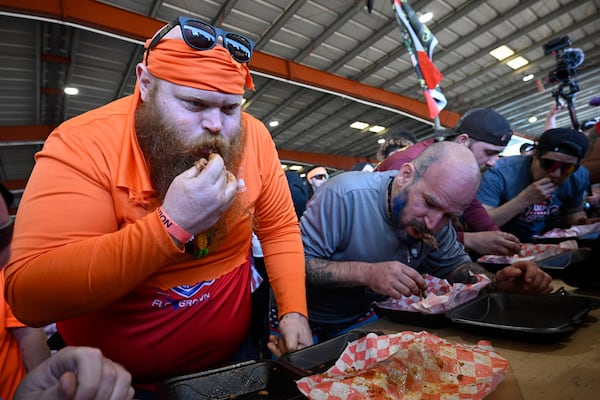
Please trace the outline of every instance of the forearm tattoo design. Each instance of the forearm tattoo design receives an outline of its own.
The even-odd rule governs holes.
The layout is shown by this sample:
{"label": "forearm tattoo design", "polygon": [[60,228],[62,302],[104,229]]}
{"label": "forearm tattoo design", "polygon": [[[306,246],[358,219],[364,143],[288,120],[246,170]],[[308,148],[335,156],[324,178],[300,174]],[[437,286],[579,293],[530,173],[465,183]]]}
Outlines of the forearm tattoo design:
{"label": "forearm tattoo design", "polygon": [[[341,282],[337,279],[335,279],[332,269],[331,260],[314,258],[306,261],[306,273],[307,281],[311,284],[318,286],[341,287],[347,287],[348,285]],[[342,265],[336,265],[336,268],[342,268]]]}

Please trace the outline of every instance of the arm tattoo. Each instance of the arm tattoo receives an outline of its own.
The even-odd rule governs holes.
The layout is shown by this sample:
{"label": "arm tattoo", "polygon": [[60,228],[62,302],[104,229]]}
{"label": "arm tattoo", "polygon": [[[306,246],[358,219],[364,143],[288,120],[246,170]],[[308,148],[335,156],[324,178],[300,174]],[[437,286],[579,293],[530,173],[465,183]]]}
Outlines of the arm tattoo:
{"label": "arm tattoo", "polygon": [[317,286],[340,287],[348,287],[355,286],[357,285],[347,281],[345,274],[350,267],[347,263],[325,259],[313,258],[306,261],[306,275],[307,283]]}
{"label": "arm tattoo", "polygon": [[334,283],[331,271],[329,271],[327,267],[329,263],[329,260],[323,259],[313,258],[306,261],[306,278],[309,283],[316,285],[330,285]]}

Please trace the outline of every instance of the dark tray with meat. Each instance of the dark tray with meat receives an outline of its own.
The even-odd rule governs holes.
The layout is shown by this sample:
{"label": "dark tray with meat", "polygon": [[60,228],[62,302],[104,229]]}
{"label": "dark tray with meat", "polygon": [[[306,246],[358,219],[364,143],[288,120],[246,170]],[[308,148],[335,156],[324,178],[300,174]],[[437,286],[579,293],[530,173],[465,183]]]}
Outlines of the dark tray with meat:
{"label": "dark tray with meat", "polygon": [[445,313],[456,327],[486,335],[506,337],[513,339],[541,343],[550,343],[563,340],[573,333],[586,318],[589,311],[600,307],[600,299],[591,297],[570,295],[566,294],[535,295],[500,293],[488,293]]}
{"label": "dark tray with meat", "polygon": [[591,247],[598,243],[600,239],[600,231],[596,231],[598,232],[593,232],[582,235],[577,236],[555,237],[534,237],[532,241],[533,243],[550,244],[558,244],[564,241],[569,240],[576,240],[579,248],[587,247]]}
{"label": "dark tray with meat", "polygon": [[347,333],[294,352],[284,354],[281,358],[282,362],[288,363],[297,368],[304,370],[310,375],[324,372],[334,365],[337,360],[345,349],[349,343],[367,335],[369,331],[354,330]]}
{"label": "dark tray with meat", "polygon": [[170,400],[182,400],[186,399],[203,400],[276,400],[288,400],[305,398],[298,390],[295,381],[308,374],[289,365],[273,360],[251,361],[221,368],[177,377],[163,382],[160,389],[162,398]]}
{"label": "dark tray with meat", "polygon": [[[591,257],[591,248],[579,248],[577,249],[572,249],[559,254],[554,255],[541,259],[535,261],[539,267],[554,278],[559,279],[563,277],[564,272],[568,269],[578,268],[582,264],[587,263]],[[477,262],[486,269],[492,272],[496,272],[511,264],[507,263]]]}
{"label": "dark tray with meat", "polygon": [[448,321],[444,313],[432,314],[428,314],[415,311],[408,311],[391,309],[382,307],[375,305],[374,307],[375,311],[380,318],[385,317],[394,322],[402,324],[416,326],[425,328],[436,329],[442,328],[447,325]]}

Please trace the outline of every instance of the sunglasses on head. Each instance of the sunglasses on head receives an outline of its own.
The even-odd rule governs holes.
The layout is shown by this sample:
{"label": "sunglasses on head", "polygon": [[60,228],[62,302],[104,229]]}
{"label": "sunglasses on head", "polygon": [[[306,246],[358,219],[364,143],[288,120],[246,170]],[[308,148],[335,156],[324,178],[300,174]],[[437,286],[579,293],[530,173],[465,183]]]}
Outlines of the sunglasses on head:
{"label": "sunglasses on head", "polygon": [[249,62],[252,56],[254,45],[252,40],[240,34],[236,33],[228,32],[201,21],[181,16],[174,21],[163,28],[154,38],[150,43],[146,51],[145,64],[148,65],[149,50],[156,46],[165,35],[176,26],[180,26],[184,41],[192,48],[198,50],[209,50],[215,47],[219,36],[223,38],[223,45],[229,52],[234,60],[240,63],[245,63]]}
{"label": "sunglasses on head", "polygon": [[549,174],[559,169],[563,175],[570,174],[574,172],[579,168],[580,164],[578,163],[569,163],[555,160],[546,158],[540,158],[539,160],[541,168],[545,169]]}

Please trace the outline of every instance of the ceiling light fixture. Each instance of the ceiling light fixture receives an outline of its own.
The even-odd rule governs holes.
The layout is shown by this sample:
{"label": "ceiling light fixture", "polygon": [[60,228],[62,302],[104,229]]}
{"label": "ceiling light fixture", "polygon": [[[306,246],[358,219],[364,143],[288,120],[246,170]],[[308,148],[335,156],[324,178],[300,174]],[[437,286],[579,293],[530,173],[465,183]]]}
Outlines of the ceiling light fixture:
{"label": "ceiling light fixture", "polygon": [[516,70],[528,64],[529,62],[528,60],[521,56],[519,56],[507,62],[507,65],[513,69]]}
{"label": "ceiling light fixture", "polygon": [[359,130],[362,130],[368,127],[370,125],[367,123],[359,121],[354,121],[350,126],[351,128]]}
{"label": "ceiling light fixture", "polygon": [[267,124],[271,127],[275,127],[279,126],[279,121],[275,120],[272,120]]}
{"label": "ceiling light fixture", "polygon": [[73,87],[65,87],[64,89],[64,93],[68,95],[76,95],[80,92],[79,91],[77,88]]}
{"label": "ceiling light fixture", "polygon": [[432,20],[433,16],[433,13],[431,12],[426,12],[419,17],[419,22],[423,23],[423,24],[428,22]]}
{"label": "ceiling light fixture", "polygon": [[386,139],[385,138],[381,138],[377,140],[378,145],[379,144],[382,144],[386,142]]}
{"label": "ceiling light fixture", "polygon": [[489,52],[490,56],[491,55],[498,60],[501,61],[510,56],[514,54],[514,51],[507,46],[503,45]]}
{"label": "ceiling light fixture", "polygon": [[533,116],[529,118],[528,121],[530,123],[535,123],[537,121],[537,117]]}
{"label": "ceiling light fixture", "polygon": [[524,76],[523,76],[522,80],[525,82],[532,80],[534,78],[534,74],[529,74]]}
{"label": "ceiling light fixture", "polygon": [[370,132],[377,133],[384,131],[386,129],[388,129],[386,127],[378,125],[373,125],[375,126],[372,126],[368,129]]}

